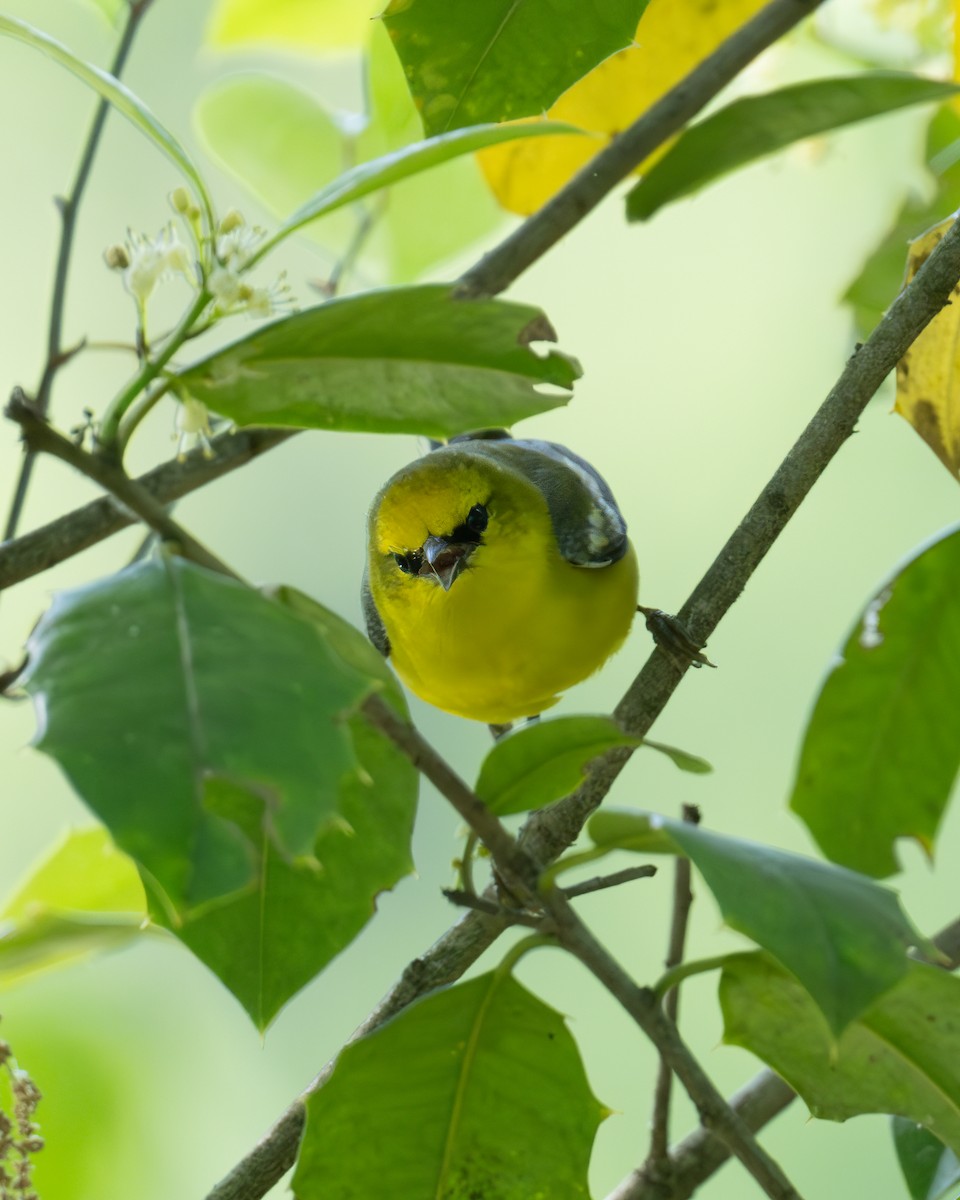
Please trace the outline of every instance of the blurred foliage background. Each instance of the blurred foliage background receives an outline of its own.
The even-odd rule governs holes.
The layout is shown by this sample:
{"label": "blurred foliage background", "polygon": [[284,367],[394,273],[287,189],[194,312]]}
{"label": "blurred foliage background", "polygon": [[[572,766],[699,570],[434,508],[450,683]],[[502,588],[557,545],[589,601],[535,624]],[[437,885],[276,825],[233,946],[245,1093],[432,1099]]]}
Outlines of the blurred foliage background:
{"label": "blurred foliage background", "polygon": [[[640,555],[643,603],[676,611],[834,381],[856,340],[850,311],[840,299],[907,196],[931,192],[921,157],[929,111],[911,110],[797,146],[629,229],[613,197],[513,286],[512,297],[544,305],[566,349],[586,368],[570,407],[527,421],[520,432],[564,442],[601,468],[621,503]],[[426,786],[414,846],[419,873],[382,898],[376,918],[357,942],[290,1004],[263,1041],[225,989],[175,943],[152,938],[127,951],[31,979],[0,996],[4,1034],[45,1095],[38,1114],[48,1144],[36,1167],[43,1200],[199,1197],[244,1153],[338,1047],[399,974],[455,917],[438,890],[451,882],[458,821]],[[786,804],[801,732],[819,681],[871,591],[910,550],[957,517],[955,484],[905,422],[892,415],[888,385],[756,575],[708,648],[721,669],[688,677],[653,733],[714,763],[712,776],[688,776],[657,755],[638,753],[616,785],[612,802],[677,814],[682,803],[700,804],[709,827],[804,852],[813,848]],[[297,585],[358,624],[366,506],[384,479],[419,450],[414,438],[306,433],[178,506],[183,523],[250,580]],[[95,102],[78,82],[23,47],[0,39],[0,265],[0,395],[40,375],[58,222],[51,198],[66,188]],[[124,78],[204,163],[218,203],[269,227],[270,215],[206,157],[194,127],[194,104],[203,88],[253,66],[299,84],[336,109],[358,110],[363,89],[358,55],[348,45],[321,59],[274,50],[218,52],[203,44],[210,6],[190,0],[154,0]],[[154,233],[170,216],[166,196],[179,180],[151,148],[114,115],[82,210],[68,296],[66,337],[129,338],[133,307],[101,255],[129,229]],[[655,1057],[617,1007],[574,962],[548,952],[525,958],[519,976],[569,1013],[596,1094],[616,1112],[600,1130],[590,1181],[601,1196],[644,1156]],[[798,1101],[762,1138],[804,1193],[853,1199],[901,1194],[886,1118],[858,1118],[844,1128],[810,1120]],[[0,891],[5,894],[65,829],[91,824],[53,764],[27,749],[35,720],[27,703],[2,708]],[[876,32],[875,15],[834,0],[819,25],[831,40],[803,32],[750,69],[764,84],[855,69],[867,57],[908,63],[910,39]],[[583,914],[642,982],[656,978],[665,949],[671,871],[583,902]],[[12,662],[52,591],[116,570],[140,541],[132,530],[5,594],[0,607],[0,659]],[[907,845],[895,883],[916,923],[930,933],[956,915],[951,865],[960,854],[960,818],[951,811],[933,865]],[[724,1047],[710,976],[684,990],[681,1028],[721,1088],[729,1093],[759,1066],[740,1050]],[[114,36],[98,11],[78,0],[7,0],[6,10],[57,36],[83,57],[105,64]],[[482,192],[478,167],[460,163],[475,200],[446,214],[452,241],[464,247],[430,274],[451,279],[511,226]],[[59,379],[54,414],[64,428],[99,406],[128,370],[120,354],[84,353]],[[566,695],[556,712],[609,711],[650,651],[641,626],[602,673]],[[417,725],[469,779],[490,742],[486,729],[412,702]],[[56,462],[40,462],[23,528],[40,524],[95,495],[91,486]],[[294,294],[305,304],[339,249],[296,237],[280,253]],[[132,447],[133,470],[173,454],[173,405],[160,404]],[[702,891],[693,907],[691,956],[739,945]],[[409,202],[395,233],[415,274],[418,243],[432,235]],[[21,453],[13,426],[0,430],[0,495],[12,488]],[[713,1200],[737,1200],[754,1186],[732,1165],[704,1190]],[[361,284],[387,281],[398,260],[383,243],[362,263]],[[677,1098],[675,1134],[694,1126],[696,1116]]]}

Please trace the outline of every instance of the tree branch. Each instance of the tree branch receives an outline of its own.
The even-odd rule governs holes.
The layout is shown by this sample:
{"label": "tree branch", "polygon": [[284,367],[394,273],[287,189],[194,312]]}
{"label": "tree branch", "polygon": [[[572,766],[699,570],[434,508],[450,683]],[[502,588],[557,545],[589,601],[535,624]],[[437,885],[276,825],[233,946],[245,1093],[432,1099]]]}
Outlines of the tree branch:
{"label": "tree branch", "polygon": [[[43,572],[137,522],[137,517],[108,497],[96,500],[10,542],[0,545],[0,590]],[[235,470],[300,432],[293,429],[246,429],[213,438],[214,458],[206,458],[199,449],[182,459],[166,462],[135,480],[138,487],[161,505],[166,505]]]}
{"label": "tree branch", "polygon": [[608,193],[658,148],[681,129],[748,64],[818,7],[824,0],[773,0],[721,45],[614,140],[533,215],[461,277],[458,293],[468,297],[497,295],[581,221]]}
{"label": "tree branch", "polygon": [[163,506],[126,474],[121,467],[89,453],[54,430],[35,405],[30,403],[19,389],[15,390],[5,410],[6,416],[20,425],[27,453],[46,453],[63,461],[100,485],[151,528],[165,541],[174,543],[183,556],[207,568],[236,578],[236,574],[169,516]]}
{"label": "tree branch", "polygon": [[564,897],[555,888],[544,896],[544,906],[554,921],[561,944],[583,963],[630,1015],[656,1046],[665,1062],[681,1081],[697,1108],[702,1124],[724,1143],[738,1158],[771,1200],[800,1200],[799,1195],[779,1166],[758,1143],[749,1127],[727,1103],[689,1049],[651,991],[637,986],[620,966],[596,940]]}
{"label": "tree branch", "polygon": [[[58,198],[57,207],[61,217],[61,236],[54,276],[47,344],[47,359],[36,395],[36,404],[40,414],[45,417],[49,410],[53,382],[58,369],[72,356],[64,353],[62,346],[62,329],[67,279],[79,205],[87,184],[110,106],[106,99],[100,99],[82,153],[74,183],[67,197]],[[137,0],[128,4],[128,16],[108,72],[118,79],[127,61],[138,27],[153,0]],[[4,542],[14,537],[19,523],[33,471],[36,454],[28,450],[22,462],[3,538]]]}

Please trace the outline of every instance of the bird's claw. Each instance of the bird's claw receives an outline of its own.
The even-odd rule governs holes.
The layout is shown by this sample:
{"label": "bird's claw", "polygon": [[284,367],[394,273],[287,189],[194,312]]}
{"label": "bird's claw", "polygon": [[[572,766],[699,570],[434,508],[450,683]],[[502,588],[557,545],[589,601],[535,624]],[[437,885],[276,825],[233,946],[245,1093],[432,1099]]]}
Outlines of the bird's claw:
{"label": "bird's claw", "polygon": [[679,618],[658,609],[638,605],[638,611],[644,615],[646,626],[651,633],[655,642],[681,670],[688,665],[698,669],[705,665],[715,669],[715,665],[702,653],[704,644],[695,641]]}

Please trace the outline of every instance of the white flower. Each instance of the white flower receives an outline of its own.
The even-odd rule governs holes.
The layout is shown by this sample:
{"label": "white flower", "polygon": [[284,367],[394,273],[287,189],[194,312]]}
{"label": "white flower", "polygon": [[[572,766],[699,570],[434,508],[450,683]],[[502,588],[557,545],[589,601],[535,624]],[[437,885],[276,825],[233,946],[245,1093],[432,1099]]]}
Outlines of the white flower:
{"label": "white flower", "polygon": [[104,257],[111,268],[121,270],[124,285],[142,310],[158,282],[172,274],[180,274],[192,284],[193,276],[191,257],[188,249],[181,241],[171,225],[167,225],[153,239],[129,231],[125,246],[109,247]]}
{"label": "white flower", "polygon": [[178,458],[182,459],[185,455],[188,443],[199,444],[202,448],[205,457],[211,458],[215,455],[209,440],[212,435],[209,411],[204,403],[184,393],[178,405],[176,419],[176,435],[179,435],[178,450]]}

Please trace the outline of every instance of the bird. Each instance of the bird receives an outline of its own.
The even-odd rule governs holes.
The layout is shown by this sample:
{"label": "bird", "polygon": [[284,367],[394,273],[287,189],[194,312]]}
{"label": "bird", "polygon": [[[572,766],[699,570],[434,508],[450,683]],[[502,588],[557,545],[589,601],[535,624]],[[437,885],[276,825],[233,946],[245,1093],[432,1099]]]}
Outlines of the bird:
{"label": "bird", "polygon": [[593,466],[564,446],[543,440],[513,438],[504,430],[458,436],[402,468],[386,482],[373,501],[368,518],[368,555],[360,597],[369,637],[411,691],[440,710],[501,727],[551,708],[567,689],[594,673],[624,642],[637,609],[638,565],[623,517],[607,484]]}

